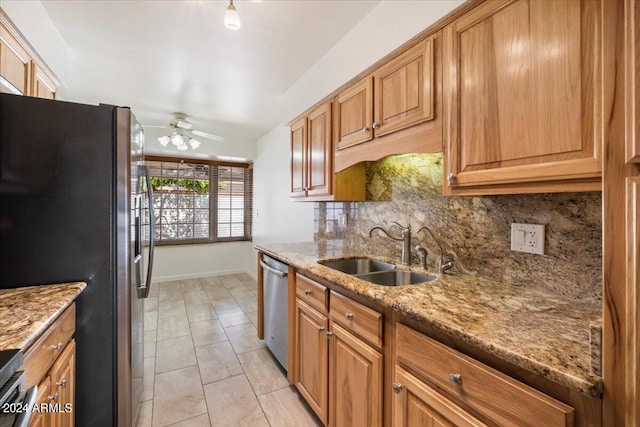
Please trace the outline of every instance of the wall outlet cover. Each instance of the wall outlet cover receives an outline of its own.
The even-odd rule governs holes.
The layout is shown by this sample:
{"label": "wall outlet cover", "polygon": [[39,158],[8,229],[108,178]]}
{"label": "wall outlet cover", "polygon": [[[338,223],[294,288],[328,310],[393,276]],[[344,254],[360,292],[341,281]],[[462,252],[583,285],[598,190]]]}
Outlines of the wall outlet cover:
{"label": "wall outlet cover", "polygon": [[545,225],[512,223],[511,226],[511,250],[528,253],[540,254],[544,254],[545,230]]}

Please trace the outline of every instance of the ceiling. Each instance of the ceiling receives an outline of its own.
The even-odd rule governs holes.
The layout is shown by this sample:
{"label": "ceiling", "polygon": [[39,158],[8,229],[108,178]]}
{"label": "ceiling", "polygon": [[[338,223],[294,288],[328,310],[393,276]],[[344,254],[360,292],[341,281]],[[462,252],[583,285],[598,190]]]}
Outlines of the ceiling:
{"label": "ceiling", "polygon": [[228,3],[224,1],[107,1],[47,0],[41,2],[69,48],[69,78],[61,92],[64,99],[89,103],[99,102],[131,106],[143,125],[167,125],[176,111],[186,112],[197,129],[230,139],[254,141],[281,122],[281,95],[380,1],[351,0],[265,0],[261,2],[239,0],[233,1],[243,23],[239,31],[228,30],[222,23]]}

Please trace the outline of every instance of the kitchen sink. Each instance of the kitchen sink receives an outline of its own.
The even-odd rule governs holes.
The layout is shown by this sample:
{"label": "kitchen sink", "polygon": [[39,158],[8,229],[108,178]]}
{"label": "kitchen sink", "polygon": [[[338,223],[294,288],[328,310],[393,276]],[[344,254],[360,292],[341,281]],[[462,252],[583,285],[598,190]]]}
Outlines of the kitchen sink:
{"label": "kitchen sink", "polygon": [[331,261],[324,261],[318,262],[328,267],[347,274],[359,276],[365,274],[383,271],[393,270],[397,267],[393,264],[366,258],[360,258],[356,259],[347,259]]}
{"label": "kitchen sink", "polygon": [[431,276],[404,270],[395,270],[393,271],[387,271],[365,274],[358,276],[361,279],[377,284],[387,286],[398,286],[428,282],[438,279],[434,276]]}
{"label": "kitchen sink", "polygon": [[319,263],[325,266],[376,284],[386,286],[399,286],[434,281],[436,277],[413,272],[406,270],[397,270],[395,265],[381,261],[365,258],[358,258],[356,259],[347,259],[331,261],[320,261]]}

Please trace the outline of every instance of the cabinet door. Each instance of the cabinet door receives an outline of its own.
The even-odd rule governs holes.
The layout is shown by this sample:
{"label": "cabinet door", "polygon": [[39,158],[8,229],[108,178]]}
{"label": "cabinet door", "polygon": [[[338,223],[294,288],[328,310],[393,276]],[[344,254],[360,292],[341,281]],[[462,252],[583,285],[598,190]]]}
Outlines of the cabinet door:
{"label": "cabinet door", "polygon": [[341,149],[373,139],[373,134],[372,124],[373,120],[373,88],[372,77],[367,77],[344,91],[337,96],[336,105],[336,148]]}
{"label": "cabinet door", "polygon": [[53,81],[37,64],[33,63],[33,85],[31,95],[35,97],[43,98],[48,99],[56,99],[56,87]]}
{"label": "cabinet door", "polygon": [[296,349],[295,353],[296,379],[296,386],[307,402],[323,423],[327,426],[328,416],[328,344],[329,340],[327,339],[328,321],[327,317],[321,314],[297,298],[296,303]]}
{"label": "cabinet door", "polygon": [[434,99],[435,95],[434,78],[434,38],[432,37],[421,42],[381,68],[374,75],[375,86],[374,101],[374,110],[375,120],[373,124],[375,136],[381,136],[419,123],[434,118]]}
{"label": "cabinet door", "polygon": [[31,58],[4,26],[0,24],[0,92],[11,93],[21,95],[30,95],[29,90],[31,79]]}
{"label": "cabinet door", "polygon": [[[49,376],[46,376],[38,385],[38,397],[36,401],[37,408],[41,408],[45,405],[53,404],[57,403],[58,396],[55,396],[51,389],[51,380]],[[45,411],[37,411],[32,413],[31,419],[29,423],[29,427],[52,427],[52,413]]]}
{"label": "cabinet door", "polygon": [[67,345],[50,370],[51,386],[53,392],[59,393],[58,402],[60,404],[59,411],[52,414],[53,421],[53,425],[64,427],[74,427],[74,415],[73,411],[75,404],[75,357],[76,353],[75,344],[73,338]]}
{"label": "cabinet door", "polygon": [[396,381],[393,385],[394,391],[393,404],[393,427],[428,427],[444,426],[477,427],[486,425],[462,409],[433,389],[396,365],[395,374]]}
{"label": "cabinet door", "polygon": [[291,125],[291,197],[306,197],[306,187],[305,164],[307,156],[307,119],[306,117],[299,120]]}
{"label": "cabinet door", "polygon": [[366,426],[370,427],[381,426],[383,421],[382,414],[383,403],[382,398],[383,364],[383,357],[380,353],[333,322],[331,328],[333,334],[330,344],[330,355],[329,359],[330,373],[329,385],[331,426]]}
{"label": "cabinet door", "polygon": [[625,95],[625,108],[626,112],[625,116],[626,132],[626,161],[629,163],[640,163],[640,5],[638,1],[634,0],[626,0],[624,4],[625,12],[624,11],[625,21],[625,82],[626,86]]}
{"label": "cabinet door", "polygon": [[331,132],[331,103],[326,103],[309,114],[308,119],[308,152],[307,157],[307,196],[327,195],[331,195],[332,168],[331,170],[332,155]]}
{"label": "cabinet door", "polygon": [[445,174],[449,180],[448,188],[498,184],[537,183],[568,179],[591,178],[597,181],[601,174],[601,131],[603,120],[601,108],[601,54],[597,43],[601,2],[565,0],[549,1],[523,0],[501,0],[483,3],[444,29],[444,95],[446,124],[445,139]]}

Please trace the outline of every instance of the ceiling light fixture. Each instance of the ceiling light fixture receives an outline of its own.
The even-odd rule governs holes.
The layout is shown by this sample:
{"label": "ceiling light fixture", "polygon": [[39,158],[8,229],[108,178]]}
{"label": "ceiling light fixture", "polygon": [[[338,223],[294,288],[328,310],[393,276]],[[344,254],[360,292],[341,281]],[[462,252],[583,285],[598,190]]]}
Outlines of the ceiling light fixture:
{"label": "ceiling light fixture", "polygon": [[237,30],[241,27],[241,23],[239,15],[234,5],[233,4],[233,0],[230,0],[230,3],[225,14],[224,19],[224,23],[227,28],[233,30]]}

